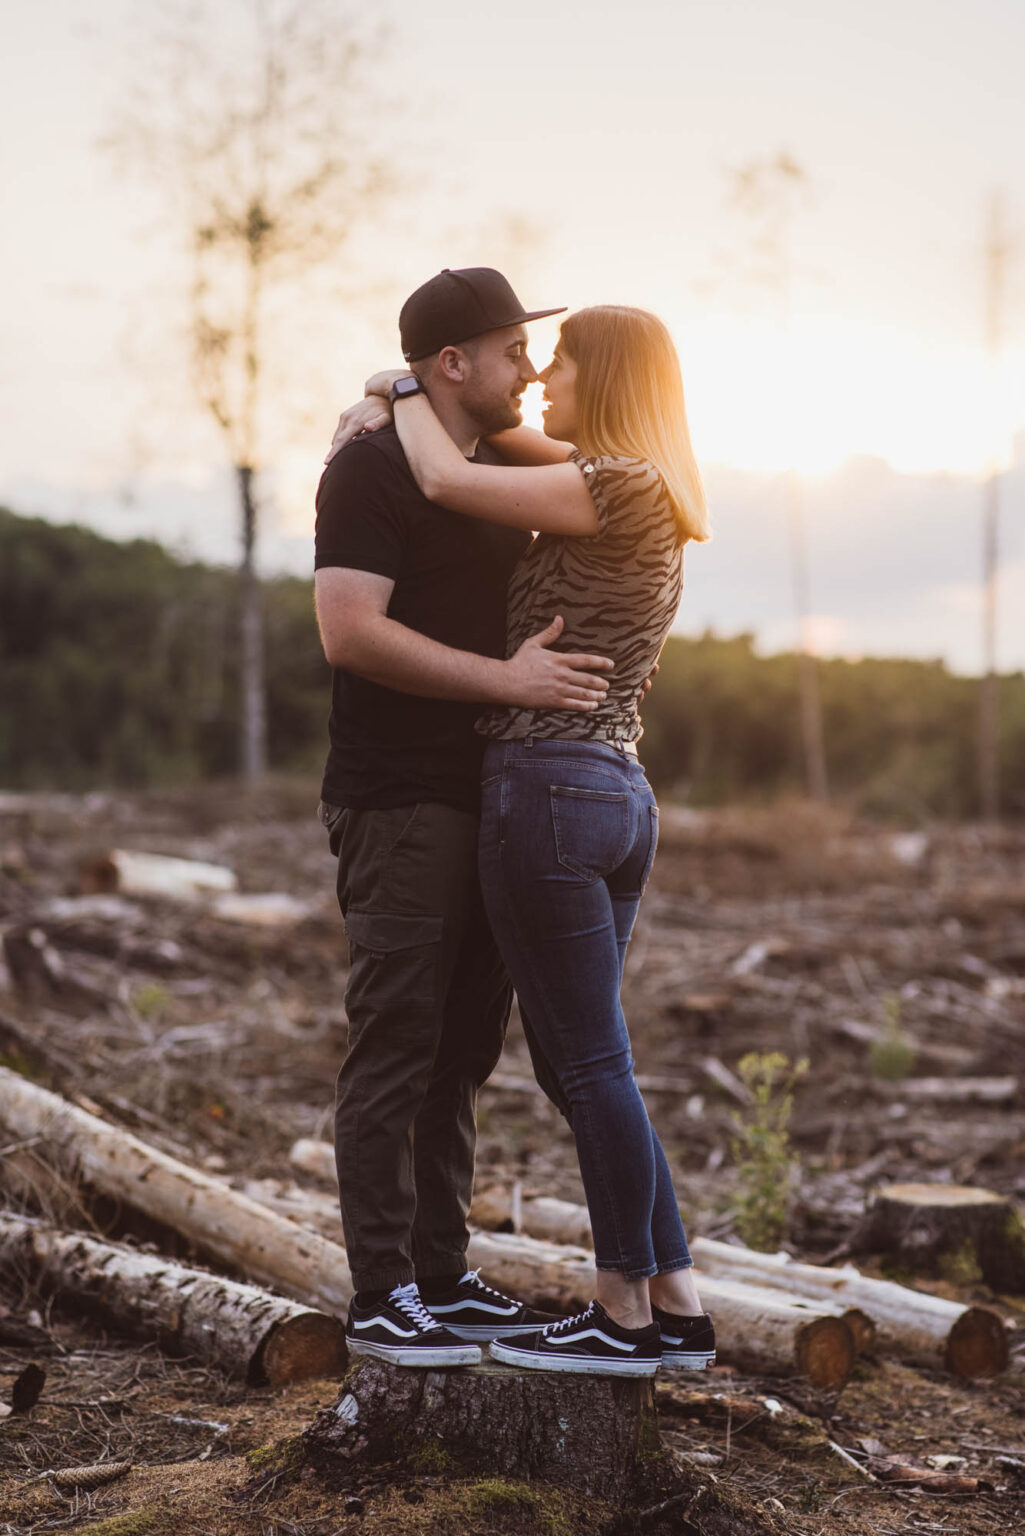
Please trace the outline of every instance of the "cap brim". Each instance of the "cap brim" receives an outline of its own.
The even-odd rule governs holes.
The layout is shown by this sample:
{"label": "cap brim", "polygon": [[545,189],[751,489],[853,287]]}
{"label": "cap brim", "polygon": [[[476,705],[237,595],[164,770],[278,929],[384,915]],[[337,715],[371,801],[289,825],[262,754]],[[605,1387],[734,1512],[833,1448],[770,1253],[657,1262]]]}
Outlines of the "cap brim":
{"label": "cap brim", "polygon": [[561,306],[561,307],[525,313],[517,318],[519,319],[508,323],[523,323],[567,312],[568,306]]}

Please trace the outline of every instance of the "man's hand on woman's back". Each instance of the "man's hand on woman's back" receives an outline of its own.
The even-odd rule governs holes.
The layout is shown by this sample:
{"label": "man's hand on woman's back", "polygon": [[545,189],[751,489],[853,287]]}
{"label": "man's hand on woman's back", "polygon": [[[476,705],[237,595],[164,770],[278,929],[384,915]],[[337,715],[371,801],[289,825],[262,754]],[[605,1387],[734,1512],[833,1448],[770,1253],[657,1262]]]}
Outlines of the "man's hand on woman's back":
{"label": "man's hand on woman's back", "polygon": [[607,675],[615,665],[610,659],[593,654],[556,652],[550,649],[563,630],[564,622],[559,615],[545,629],[527,639],[504,664],[508,681],[508,695],[502,702],[525,707],[583,711],[596,709],[604,700],[609,686]]}

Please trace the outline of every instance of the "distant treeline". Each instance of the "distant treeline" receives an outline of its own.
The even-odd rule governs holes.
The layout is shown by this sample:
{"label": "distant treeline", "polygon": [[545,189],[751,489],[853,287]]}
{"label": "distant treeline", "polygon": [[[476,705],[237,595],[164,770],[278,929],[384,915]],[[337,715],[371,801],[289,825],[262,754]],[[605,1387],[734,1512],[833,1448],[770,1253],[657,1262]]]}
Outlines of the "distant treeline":
{"label": "distant treeline", "polygon": [[[237,751],[237,589],[232,571],[178,561],[155,541],[113,542],[79,527],[60,527],[0,510],[0,787],[79,789],[99,785],[143,786],[234,775]],[[759,656],[749,635],[728,638],[670,639],[645,714],[644,761],[656,785],[702,805],[800,792],[803,782],[796,656]],[[977,808],[976,741],[978,685],[935,662],[871,659],[823,662],[820,674],[831,790],[867,813],[900,818],[973,816]],[[310,581],[277,577],[264,584],[270,753],[274,770],[316,772],[324,760],[330,676],[316,636]],[[1001,783],[1006,814],[1025,816],[1025,677],[1020,672],[1001,680]]]}

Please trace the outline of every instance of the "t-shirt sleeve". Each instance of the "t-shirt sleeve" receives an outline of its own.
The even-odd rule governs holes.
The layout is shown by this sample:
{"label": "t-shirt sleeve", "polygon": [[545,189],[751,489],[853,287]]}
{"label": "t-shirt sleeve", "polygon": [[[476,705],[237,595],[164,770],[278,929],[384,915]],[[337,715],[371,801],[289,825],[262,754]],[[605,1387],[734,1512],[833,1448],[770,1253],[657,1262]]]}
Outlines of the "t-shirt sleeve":
{"label": "t-shirt sleeve", "polygon": [[576,450],[569,456],[578,466],[593,500],[598,518],[598,539],[620,535],[635,538],[647,528],[661,528],[673,515],[666,487],[656,468],[646,460],[587,455]]}
{"label": "t-shirt sleeve", "polygon": [[348,567],[398,579],[406,543],[406,528],[399,485],[394,484],[396,471],[385,455],[363,440],[347,445],[327,467],[321,479],[316,498],[315,568]]}

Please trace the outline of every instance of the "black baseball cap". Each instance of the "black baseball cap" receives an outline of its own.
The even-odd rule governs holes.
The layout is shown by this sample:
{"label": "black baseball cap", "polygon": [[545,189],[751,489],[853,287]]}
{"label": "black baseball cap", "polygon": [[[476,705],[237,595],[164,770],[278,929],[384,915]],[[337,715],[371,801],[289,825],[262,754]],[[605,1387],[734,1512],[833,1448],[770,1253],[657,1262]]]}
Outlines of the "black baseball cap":
{"label": "black baseball cap", "polygon": [[399,317],[400,337],[403,356],[407,362],[426,357],[449,345],[456,345],[488,331],[565,312],[567,306],[531,311],[525,310],[505,277],[494,268],[481,267],[465,269],[445,269],[416,290],[404,303]]}

